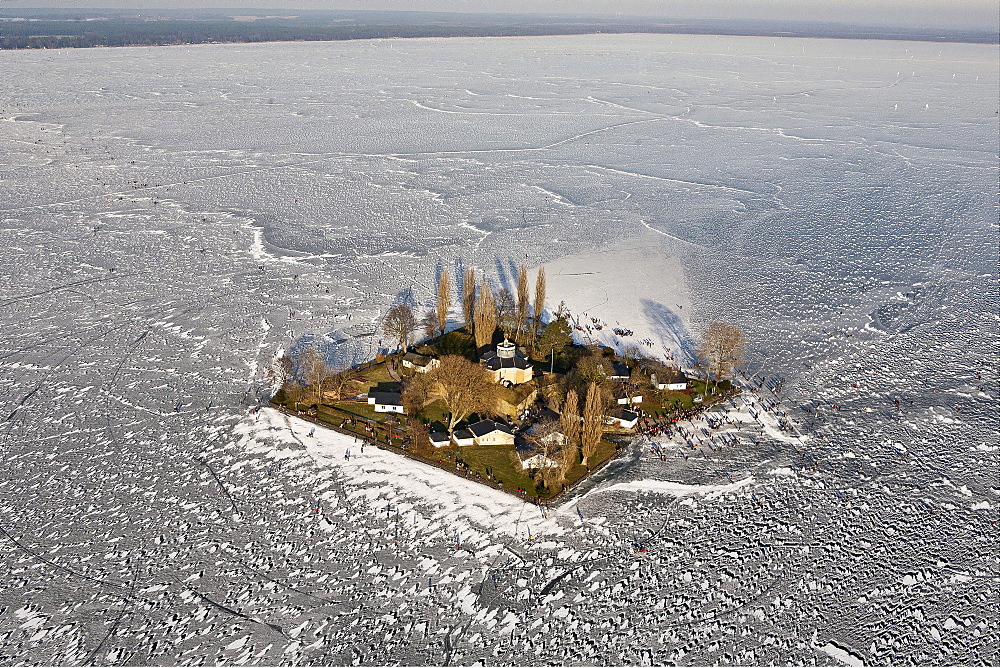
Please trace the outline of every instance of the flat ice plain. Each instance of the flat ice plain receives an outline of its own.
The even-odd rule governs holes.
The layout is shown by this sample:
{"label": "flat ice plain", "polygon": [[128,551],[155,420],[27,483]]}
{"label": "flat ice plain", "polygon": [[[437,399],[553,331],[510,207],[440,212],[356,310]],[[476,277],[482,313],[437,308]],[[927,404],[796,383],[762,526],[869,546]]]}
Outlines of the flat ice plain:
{"label": "flat ice plain", "polygon": [[[0,52],[0,402],[0,664],[594,664],[998,664],[998,584],[998,69],[996,46],[730,37],[597,35],[584,37],[412,40]],[[397,298],[427,303],[438,267],[474,264],[501,284],[518,261],[549,266],[550,296],[684,355],[707,322],[718,317],[743,325],[750,339],[752,388],[710,427],[703,418],[687,426],[693,445],[665,441],[666,462],[639,443],[547,516],[516,499],[412,467],[376,449],[345,463],[341,435],[307,436],[310,427],[272,412],[248,413],[274,351],[319,340],[339,360],[361,360],[378,346],[377,319]]]}

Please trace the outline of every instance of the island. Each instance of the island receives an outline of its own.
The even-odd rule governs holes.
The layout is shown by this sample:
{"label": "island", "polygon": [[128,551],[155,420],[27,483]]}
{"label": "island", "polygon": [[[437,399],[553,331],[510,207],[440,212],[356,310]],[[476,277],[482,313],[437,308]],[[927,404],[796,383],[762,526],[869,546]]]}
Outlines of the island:
{"label": "island", "polygon": [[[554,500],[606,465],[635,436],[671,433],[678,423],[730,397],[735,390],[729,377],[742,360],[746,345],[742,331],[730,325],[713,321],[704,335],[694,369],[647,355],[640,341],[620,349],[575,340],[574,335],[608,326],[595,317],[582,324],[561,301],[555,309],[547,310],[544,267],[537,270],[532,301],[527,268],[520,266],[515,293],[477,280],[474,268],[464,271],[457,295],[463,321],[452,320],[452,284],[447,269],[438,278],[436,304],[418,316],[410,304],[394,304],[381,319],[382,331],[396,346],[361,364],[343,368],[331,367],[321,350],[313,345],[276,357],[270,372],[276,388],[270,402],[273,407],[379,447],[391,449],[447,471],[537,502]],[[614,332],[627,340],[632,331],[618,327]],[[413,342],[418,329],[424,336]]]}

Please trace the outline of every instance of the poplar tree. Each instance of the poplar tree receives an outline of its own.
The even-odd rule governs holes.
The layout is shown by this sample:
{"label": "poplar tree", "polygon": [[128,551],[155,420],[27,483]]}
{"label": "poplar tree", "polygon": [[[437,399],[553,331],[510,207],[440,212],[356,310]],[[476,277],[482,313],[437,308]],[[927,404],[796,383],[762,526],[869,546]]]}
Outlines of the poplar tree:
{"label": "poplar tree", "polygon": [[603,434],[604,404],[604,397],[600,387],[595,383],[591,383],[588,390],[585,404],[581,434],[581,441],[583,460],[583,464],[589,467],[589,459],[596,454]]}
{"label": "poplar tree", "polygon": [[437,301],[438,331],[442,334],[446,331],[447,323],[447,315],[451,305],[451,294],[450,275],[447,269],[443,269],[439,279]]}
{"label": "poplar tree", "polygon": [[518,270],[516,317],[515,339],[520,345],[525,345],[526,329],[526,325],[529,314],[530,303],[527,268],[522,263]]}
{"label": "poplar tree", "polygon": [[579,445],[581,433],[581,425],[579,411],[579,402],[576,390],[570,390],[566,396],[563,409],[560,415],[560,425],[562,432],[565,437],[565,447],[575,450]]}
{"label": "poplar tree", "polygon": [[462,287],[462,306],[465,323],[470,332],[474,332],[475,325],[474,321],[474,317],[476,297],[476,286],[475,269],[471,267],[467,267],[464,272]]}
{"label": "poplar tree", "polygon": [[491,289],[485,280],[480,285],[474,315],[474,335],[477,348],[489,345],[492,341],[497,322],[497,312]]}
{"label": "poplar tree", "polygon": [[514,297],[507,288],[502,288],[495,296],[496,309],[497,315],[497,323],[503,331],[505,337],[509,339],[516,339],[515,335],[517,322],[516,303]]}
{"label": "poplar tree", "polygon": [[544,311],[544,304],[546,296],[546,280],[544,267],[539,267],[536,277],[535,286],[535,295],[533,319],[533,338],[537,341],[541,327],[541,318]]}

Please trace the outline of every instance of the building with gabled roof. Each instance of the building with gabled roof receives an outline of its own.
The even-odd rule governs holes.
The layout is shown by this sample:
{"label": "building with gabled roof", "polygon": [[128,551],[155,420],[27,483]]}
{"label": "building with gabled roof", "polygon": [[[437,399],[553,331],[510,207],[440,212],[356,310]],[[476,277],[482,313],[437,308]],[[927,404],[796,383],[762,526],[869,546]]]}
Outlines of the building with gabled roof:
{"label": "building with gabled roof", "polygon": [[382,392],[377,391],[368,393],[367,403],[374,406],[374,411],[378,413],[398,413],[405,414],[405,409],[402,403],[401,394],[398,392]]}
{"label": "building with gabled roof", "polygon": [[402,358],[402,367],[412,369],[419,373],[425,373],[435,368],[441,364],[438,359],[413,352],[407,352]]}
{"label": "building with gabled roof", "polygon": [[637,413],[619,407],[611,411],[605,418],[605,424],[616,426],[623,429],[630,430],[635,429],[638,424],[639,416]]}
{"label": "building with gabled roof", "polygon": [[622,405],[640,404],[643,400],[642,392],[628,388],[624,385],[623,385],[615,389],[614,394],[613,392],[617,404]]}
{"label": "building with gabled roof", "polygon": [[436,448],[446,447],[451,441],[451,439],[447,433],[439,432],[433,432],[429,434],[429,442]]}
{"label": "building with gabled roof", "polygon": [[607,377],[611,380],[616,381],[626,381],[630,379],[631,375],[631,371],[625,363],[616,360],[611,362],[612,369],[611,374]]}
{"label": "building with gabled roof", "polygon": [[456,445],[460,446],[481,445],[514,445],[514,434],[508,426],[491,420],[483,420],[460,430],[455,431],[452,438]]}
{"label": "building with gabled roof", "polygon": [[547,456],[543,448],[535,444],[523,439],[519,439],[516,445],[516,451],[520,464],[522,470],[546,468],[551,468],[559,466],[557,461]]}

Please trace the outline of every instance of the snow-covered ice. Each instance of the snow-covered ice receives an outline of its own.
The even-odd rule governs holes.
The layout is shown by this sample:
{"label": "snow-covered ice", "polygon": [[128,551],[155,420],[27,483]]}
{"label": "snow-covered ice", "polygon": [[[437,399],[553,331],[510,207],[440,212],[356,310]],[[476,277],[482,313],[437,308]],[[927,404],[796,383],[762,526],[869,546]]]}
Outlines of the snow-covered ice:
{"label": "snow-covered ice", "polygon": [[[0,395],[4,404],[0,453],[0,663],[472,664],[480,663],[998,664],[997,552],[998,70],[995,45],[716,37],[595,35],[583,37],[407,40],[0,52]],[[397,299],[429,304],[437,270],[474,265],[498,285],[509,285],[519,262],[547,266],[550,299],[610,325],[592,337],[615,347],[649,339],[649,352],[687,359],[703,326],[720,317],[744,326],[752,345],[745,394],[660,441],[663,459],[639,441],[551,510],[353,444],[271,410],[249,413],[267,391],[262,374],[275,351],[319,342],[337,362],[360,361],[381,348],[377,318]]]}

